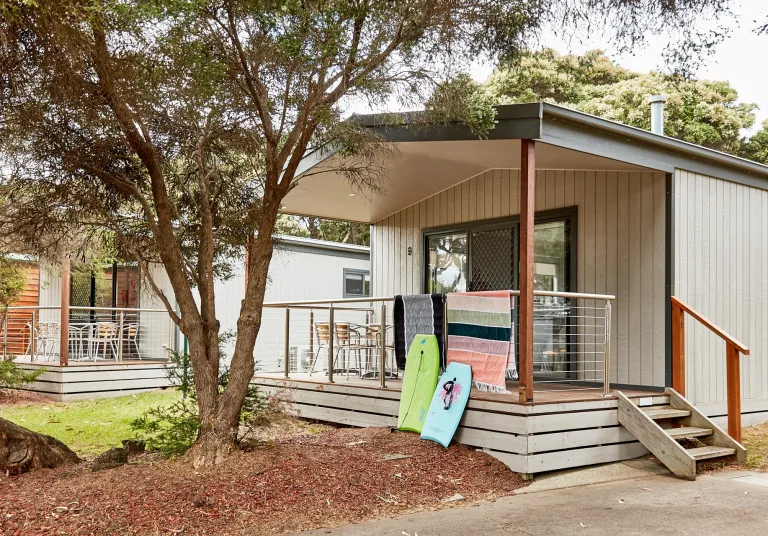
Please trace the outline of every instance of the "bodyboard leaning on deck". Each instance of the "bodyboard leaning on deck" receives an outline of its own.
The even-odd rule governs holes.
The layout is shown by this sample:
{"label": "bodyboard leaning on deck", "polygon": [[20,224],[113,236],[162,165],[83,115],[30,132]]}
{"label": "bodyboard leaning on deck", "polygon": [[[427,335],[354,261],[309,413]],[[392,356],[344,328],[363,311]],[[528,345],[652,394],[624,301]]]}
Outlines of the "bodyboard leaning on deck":
{"label": "bodyboard leaning on deck", "polygon": [[437,338],[433,335],[424,335],[418,334],[414,338],[407,355],[399,408],[398,429],[421,433],[426,416],[437,382],[440,356]]}
{"label": "bodyboard leaning on deck", "polygon": [[451,362],[447,367],[439,381],[430,405],[420,438],[434,441],[445,447],[449,445],[455,433],[464,411],[469,397],[472,379],[472,371],[469,365],[457,362]]}

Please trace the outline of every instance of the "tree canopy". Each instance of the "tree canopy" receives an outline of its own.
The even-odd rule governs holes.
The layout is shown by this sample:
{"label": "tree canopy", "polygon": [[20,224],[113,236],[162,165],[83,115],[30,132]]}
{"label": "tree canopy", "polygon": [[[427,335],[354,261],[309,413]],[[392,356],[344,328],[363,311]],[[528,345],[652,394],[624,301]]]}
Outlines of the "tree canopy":
{"label": "tree canopy", "polygon": [[484,89],[493,101],[501,104],[543,100],[567,106],[581,111],[640,128],[650,130],[650,111],[647,101],[650,95],[666,94],[668,98],[665,108],[665,131],[666,135],[715,149],[767,162],[768,131],[763,130],[750,140],[743,140],[741,132],[754,126],[756,104],[738,102],[738,93],[728,82],[701,80],[666,75],[660,72],[636,73],[621,67],[598,49],[582,55],[562,55],[550,48],[526,53],[516,64],[496,69],[487,82]]}

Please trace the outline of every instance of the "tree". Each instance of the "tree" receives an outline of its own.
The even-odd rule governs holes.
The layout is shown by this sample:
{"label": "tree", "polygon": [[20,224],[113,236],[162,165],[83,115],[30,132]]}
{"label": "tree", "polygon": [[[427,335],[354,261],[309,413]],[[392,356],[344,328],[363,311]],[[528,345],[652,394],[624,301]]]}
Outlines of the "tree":
{"label": "tree", "polygon": [[22,294],[26,283],[22,267],[19,263],[13,262],[0,255],[0,334],[4,330],[5,322],[5,318],[9,307],[17,302]]}
{"label": "tree", "polygon": [[619,66],[597,49],[584,55],[561,55],[550,48],[528,53],[515,65],[495,70],[487,84],[487,90],[494,100],[501,103],[524,102],[543,100],[571,107],[588,113],[648,130],[650,129],[650,109],[647,103],[649,95],[667,94],[665,129],[666,135],[722,151],[738,154],[742,145],[740,132],[754,124],[757,105],[753,103],[738,103],[738,92],[726,82],[689,79],[677,76],[668,76],[659,72],[635,73]]}
{"label": "tree", "polygon": [[367,224],[305,216],[297,216],[283,215],[278,221],[276,232],[284,235],[304,237],[335,242],[348,243],[368,246],[370,242],[370,228]]}
{"label": "tree", "polygon": [[752,136],[743,140],[739,153],[740,156],[758,162],[768,164],[768,119],[762,123],[762,127]]}
{"label": "tree", "polygon": [[[440,80],[477,56],[506,59],[516,54],[544,23],[610,20],[618,41],[630,45],[648,32],[687,30],[698,15],[718,17],[730,0],[689,0],[683,3],[606,0],[596,3],[576,3],[565,0],[95,0],[0,0],[0,137],[3,159],[0,163],[0,234],[19,236],[31,246],[46,246],[36,237],[47,228],[66,236],[107,228],[121,257],[138,261],[146,279],[189,341],[201,426],[190,456],[196,465],[217,463],[235,447],[240,413],[254,370],[253,347],[259,331],[275,228],[283,199],[295,185],[300,162],[309,149],[339,148],[345,158],[339,169],[358,190],[381,190],[380,154],[391,149],[365,129],[341,118],[351,102],[418,104]],[[240,307],[237,338],[227,388],[218,392],[219,330],[214,295],[214,280],[221,275],[223,261],[246,247],[249,266],[246,292]],[[178,303],[178,314],[150,276],[149,262],[162,262]],[[686,33],[687,40],[708,44],[708,36]],[[473,117],[461,110],[446,110],[442,116]]]}

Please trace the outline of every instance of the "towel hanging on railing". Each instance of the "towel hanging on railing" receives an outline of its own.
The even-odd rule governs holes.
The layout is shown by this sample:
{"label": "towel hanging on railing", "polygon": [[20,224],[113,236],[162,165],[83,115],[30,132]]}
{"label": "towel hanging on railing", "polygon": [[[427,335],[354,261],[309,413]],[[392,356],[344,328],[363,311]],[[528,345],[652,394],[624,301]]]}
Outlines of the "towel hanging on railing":
{"label": "towel hanging on railing", "polygon": [[408,350],[413,339],[416,334],[434,334],[437,339],[440,352],[440,363],[441,369],[445,367],[444,326],[445,296],[441,294],[419,294],[417,295],[397,295],[394,299],[394,331],[395,353],[398,368],[404,369]]}
{"label": "towel hanging on railing", "polygon": [[505,378],[518,379],[514,356],[512,311],[513,303],[509,291],[489,291],[487,292],[453,293],[447,295],[447,324],[448,336],[447,361],[467,364],[471,366],[473,383],[480,391],[507,393]]}

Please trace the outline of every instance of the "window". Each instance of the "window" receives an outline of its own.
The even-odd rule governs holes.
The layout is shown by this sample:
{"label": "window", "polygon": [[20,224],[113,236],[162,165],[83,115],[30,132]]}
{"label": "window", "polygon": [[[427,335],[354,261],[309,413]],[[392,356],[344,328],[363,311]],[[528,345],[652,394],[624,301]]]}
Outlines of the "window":
{"label": "window", "polygon": [[427,293],[439,293],[462,292],[467,290],[468,259],[467,236],[465,232],[429,236],[427,241],[428,253],[427,280]]}
{"label": "window", "polygon": [[343,293],[344,298],[366,297],[370,296],[370,273],[366,270],[351,269],[345,268],[344,270]]}

